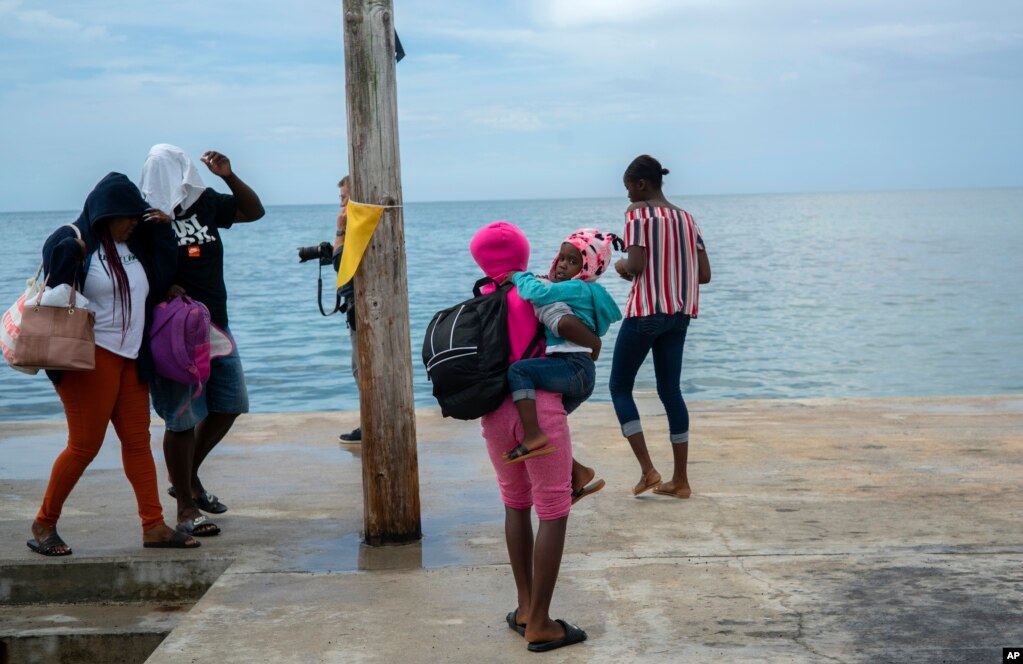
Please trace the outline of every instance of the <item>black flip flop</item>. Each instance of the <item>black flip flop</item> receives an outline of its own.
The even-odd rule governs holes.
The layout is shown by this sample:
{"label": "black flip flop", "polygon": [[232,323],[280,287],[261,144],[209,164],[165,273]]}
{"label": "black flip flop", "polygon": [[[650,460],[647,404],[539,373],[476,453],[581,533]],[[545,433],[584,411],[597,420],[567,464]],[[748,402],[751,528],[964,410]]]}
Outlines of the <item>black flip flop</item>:
{"label": "black flip flop", "polygon": [[507,454],[505,458],[505,464],[509,464],[516,463],[550,454],[557,450],[548,444],[531,452],[524,445],[520,443]]}
{"label": "black flip flop", "polygon": [[57,533],[53,534],[41,542],[35,539],[28,540],[26,543],[31,550],[45,556],[55,557],[71,555],[73,551],[68,547],[67,552],[57,552],[56,549],[61,546],[67,547],[67,545]]}
{"label": "black flip flop", "polygon": [[228,511],[227,505],[219,501],[217,496],[206,491],[205,491],[194,501],[199,509],[209,513],[220,514]]}
{"label": "black flip flop", "polygon": [[[178,523],[177,530],[182,531],[191,536],[196,537],[206,537],[218,535],[221,531],[219,527],[208,519],[204,514],[203,515]],[[195,529],[206,527],[199,532]]]}
{"label": "black flip flop", "polygon": [[[170,539],[166,541],[148,542],[143,543],[143,548],[176,548],[188,549],[200,547],[201,543],[195,540],[186,532],[180,529],[176,529]],[[192,539],[191,543],[188,542]]]}
{"label": "black flip flop", "polygon": [[517,622],[517,608],[506,615],[506,621],[508,624],[509,628],[517,632],[521,636],[525,635],[526,624]]}
{"label": "black flip flop", "polygon": [[604,487],[606,483],[603,479],[599,479],[589,484],[572,492],[572,503],[573,505],[583,498],[599,491]]}
{"label": "black flip flop", "polygon": [[[204,490],[200,496],[194,499],[196,506],[203,511],[214,514],[221,514],[228,511],[228,506],[220,501],[217,496]],[[167,494],[173,498],[176,498],[176,489],[171,485],[167,490]]]}
{"label": "black flip flop", "polygon": [[562,625],[565,630],[566,634],[564,638],[550,641],[530,642],[527,647],[530,652],[544,652],[583,642],[587,639],[587,633],[580,628],[560,619],[556,619],[556,622]]}

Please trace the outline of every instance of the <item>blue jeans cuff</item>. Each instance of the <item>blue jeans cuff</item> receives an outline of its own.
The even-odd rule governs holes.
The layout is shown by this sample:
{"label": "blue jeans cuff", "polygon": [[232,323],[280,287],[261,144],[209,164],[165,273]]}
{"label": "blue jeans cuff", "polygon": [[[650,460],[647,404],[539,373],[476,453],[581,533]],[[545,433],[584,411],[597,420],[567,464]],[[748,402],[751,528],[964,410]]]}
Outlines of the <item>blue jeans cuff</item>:
{"label": "blue jeans cuff", "polygon": [[637,419],[625,423],[621,425],[622,434],[626,437],[643,432],[641,421]]}
{"label": "blue jeans cuff", "polygon": [[670,434],[669,438],[670,444],[681,444],[689,442],[689,434],[688,432],[689,431],[677,434]]}
{"label": "blue jeans cuff", "polygon": [[518,401],[527,399],[532,400],[536,400],[535,390],[531,389],[520,389],[512,392],[512,397],[513,401]]}

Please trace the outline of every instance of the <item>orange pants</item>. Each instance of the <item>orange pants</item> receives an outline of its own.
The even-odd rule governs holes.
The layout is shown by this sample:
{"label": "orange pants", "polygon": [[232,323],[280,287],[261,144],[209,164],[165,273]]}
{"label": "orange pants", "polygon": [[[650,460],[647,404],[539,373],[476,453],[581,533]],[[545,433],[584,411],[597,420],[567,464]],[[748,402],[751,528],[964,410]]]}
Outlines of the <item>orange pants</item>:
{"label": "orange pants", "polygon": [[150,413],[148,388],[138,377],[136,362],[97,347],[95,371],[64,372],[56,389],[64,406],[69,432],[67,447],[56,459],[42,505],[36,519],[41,524],[55,526],[60,516],[63,504],[88,466],[99,452],[108,424],[112,422],[121,444],[124,471],[134,490],[144,531],[164,523],[162,509],[158,495],[156,470],[150,446]]}

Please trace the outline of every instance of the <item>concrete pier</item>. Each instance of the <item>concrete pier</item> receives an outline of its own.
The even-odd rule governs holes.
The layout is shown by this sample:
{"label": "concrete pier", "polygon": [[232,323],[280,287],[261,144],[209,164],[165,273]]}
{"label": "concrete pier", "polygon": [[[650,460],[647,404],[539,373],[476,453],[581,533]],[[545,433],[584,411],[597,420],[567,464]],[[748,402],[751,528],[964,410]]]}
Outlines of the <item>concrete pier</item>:
{"label": "concrete pier", "polygon": [[[690,475],[695,495],[684,501],[654,495],[630,496],[640,472],[607,404],[585,404],[571,419],[576,456],[596,469],[608,487],[574,507],[552,613],[588,630],[589,641],[544,656],[550,662],[1000,662],[1002,646],[1023,646],[1023,396],[952,398],[712,402],[692,403]],[[424,540],[415,546],[375,549],[362,546],[360,446],[339,444],[337,434],[356,425],[356,413],[245,415],[204,467],[203,480],[231,509],[211,518],[224,529],[196,551],[143,550],[133,495],[120,467],[118,444],[111,433],[100,456],[71,495],[58,528],[75,555],[47,560],[24,546],[53,460],[64,445],[64,422],[0,422],[0,610],[10,610],[17,594],[96,564],[143,566],[167,584],[216,579],[205,594],[179,617],[148,661],[156,664],[234,662],[528,662],[537,658],[503,620],[516,601],[503,538],[503,510],[476,424],[444,420],[435,409],[417,412]],[[654,396],[641,401],[651,451],[663,475],[671,474],[665,421]],[[0,622],[0,638],[36,629],[26,620]],[[166,486],[157,420],[153,445],[163,490]],[[161,492],[165,513],[173,520],[174,501]]]}

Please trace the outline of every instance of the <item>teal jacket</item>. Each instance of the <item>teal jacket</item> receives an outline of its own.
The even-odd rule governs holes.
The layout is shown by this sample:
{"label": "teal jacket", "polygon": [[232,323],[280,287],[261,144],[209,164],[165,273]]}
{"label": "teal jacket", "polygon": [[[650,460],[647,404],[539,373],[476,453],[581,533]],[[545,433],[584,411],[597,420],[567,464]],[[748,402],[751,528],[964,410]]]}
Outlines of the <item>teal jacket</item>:
{"label": "teal jacket", "polygon": [[[604,336],[611,324],[623,318],[620,309],[608,292],[599,284],[576,279],[560,282],[550,282],[537,278],[534,274],[526,272],[517,272],[511,277],[520,297],[534,305],[541,306],[559,302],[567,304],[572,310],[573,314],[598,336]],[[565,343],[564,339],[547,329],[546,334],[547,347]]]}

